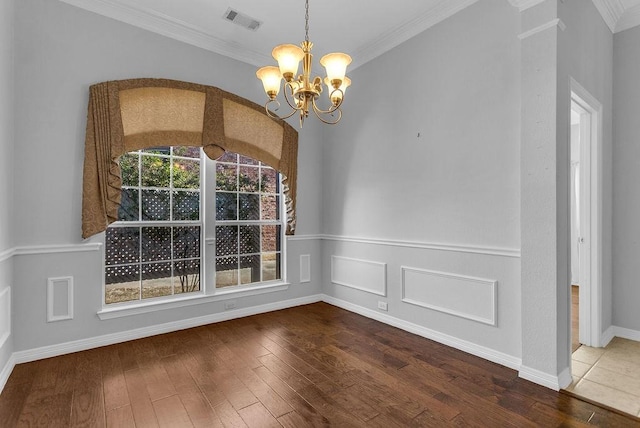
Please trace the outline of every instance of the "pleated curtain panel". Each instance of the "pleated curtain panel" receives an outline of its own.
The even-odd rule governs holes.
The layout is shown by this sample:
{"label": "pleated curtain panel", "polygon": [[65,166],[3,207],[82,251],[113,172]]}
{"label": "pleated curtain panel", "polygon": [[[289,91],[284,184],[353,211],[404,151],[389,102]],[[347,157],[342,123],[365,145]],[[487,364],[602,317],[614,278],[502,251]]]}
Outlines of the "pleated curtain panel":
{"label": "pleated curtain panel", "polygon": [[227,151],[241,154],[263,162],[281,173],[287,212],[287,235],[294,235],[296,219],[295,215],[298,139],[298,132],[286,122],[265,115],[264,107],[238,96],[215,87],[186,82],[162,79],[132,79],[103,82],[91,86],[86,129],[82,213],[82,236],[86,238],[106,230],[107,226],[117,220],[121,196],[121,172],[119,164],[119,156],[134,150],[165,146],[201,146],[208,158],[217,159]]}

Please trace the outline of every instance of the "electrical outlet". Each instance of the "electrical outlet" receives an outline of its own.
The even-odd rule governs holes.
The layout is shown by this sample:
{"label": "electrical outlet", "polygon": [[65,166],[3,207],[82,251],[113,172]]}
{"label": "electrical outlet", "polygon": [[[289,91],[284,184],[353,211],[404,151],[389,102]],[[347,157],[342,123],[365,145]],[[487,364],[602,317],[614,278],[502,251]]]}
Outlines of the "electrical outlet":
{"label": "electrical outlet", "polygon": [[388,309],[388,305],[387,302],[381,301],[379,301],[378,304],[378,309],[385,311],[389,310]]}
{"label": "electrical outlet", "polygon": [[231,301],[226,301],[224,305],[225,310],[229,310],[237,308],[236,307],[236,301],[234,300],[229,300]]}

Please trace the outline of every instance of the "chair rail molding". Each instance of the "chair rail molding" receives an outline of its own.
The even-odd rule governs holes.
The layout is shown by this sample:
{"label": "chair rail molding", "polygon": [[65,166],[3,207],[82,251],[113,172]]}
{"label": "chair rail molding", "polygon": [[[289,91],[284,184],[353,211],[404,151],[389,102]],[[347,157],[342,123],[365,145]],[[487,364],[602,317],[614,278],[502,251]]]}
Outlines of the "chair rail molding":
{"label": "chair rail molding", "polygon": [[321,235],[323,240],[330,241],[335,241],[356,243],[388,246],[419,249],[456,252],[477,254],[515,258],[520,258],[520,249],[483,246],[467,245],[456,244],[397,240],[365,237],[355,237],[335,235]]}

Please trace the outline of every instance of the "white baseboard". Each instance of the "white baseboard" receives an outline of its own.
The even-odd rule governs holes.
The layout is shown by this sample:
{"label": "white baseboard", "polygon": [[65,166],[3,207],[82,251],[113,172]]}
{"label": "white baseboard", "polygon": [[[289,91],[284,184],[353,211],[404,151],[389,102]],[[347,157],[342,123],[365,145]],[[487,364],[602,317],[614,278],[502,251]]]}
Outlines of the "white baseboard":
{"label": "white baseboard", "polygon": [[11,374],[16,363],[13,355],[12,354],[0,372],[0,393],[2,392]]}
{"label": "white baseboard", "polygon": [[457,349],[515,370],[521,369],[521,359],[449,335],[385,314],[342,300],[326,295],[322,295],[323,301],[330,304],[398,328]]}
{"label": "white baseboard", "polygon": [[606,347],[612,339],[616,336],[615,331],[615,326],[611,326],[602,334],[601,338],[601,342],[600,346],[602,347]]}
{"label": "white baseboard", "polygon": [[561,390],[562,389],[567,388],[573,382],[573,378],[571,372],[571,367],[568,367],[560,373],[558,377],[558,384]]}
{"label": "white baseboard", "polygon": [[[110,334],[22,351],[14,352],[0,373],[0,393],[4,387],[15,365],[23,363],[128,341],[213,323],[225,321],[322,301],[361,315],[443,344],[518,371],[520,377],[556,391],[567,386],[572,381],[569,368],[556,376],[522,365],[521,359],[489,348],[485,347],[382,313],[324,294],[319,294],[290,300],[224,312],[122,332]],[[603,340],[613,335],[633,340],[640,340],[640,332],[615,326],[609,328],[603,335]]]}
{"label": "white baseboard", "polygon": [[570,371],[565,370],[560,375],[556,376],[528,367],[524,365],[520,367],[519,376],[521,378],[557,391],[571,383],[571,379],[567,384],[565,372],[567,373],[570,380],[571,378]]}
{"label": "white baseboard", "polygon": [[322,301],[322,295],[313,295],[306,297],[239,309],[183,320],[137,329],[53,345],[22,351],[15,352],[12,356],[14,364],[23,363],[109,345],[195,327],[259,314]]}
{"label": "white baseboard", "polygon": [[617,326],[613,326],[612,328],[615,337],[619,337],[622,338],[636,341],[640,341],[640,331],[621,327]]}

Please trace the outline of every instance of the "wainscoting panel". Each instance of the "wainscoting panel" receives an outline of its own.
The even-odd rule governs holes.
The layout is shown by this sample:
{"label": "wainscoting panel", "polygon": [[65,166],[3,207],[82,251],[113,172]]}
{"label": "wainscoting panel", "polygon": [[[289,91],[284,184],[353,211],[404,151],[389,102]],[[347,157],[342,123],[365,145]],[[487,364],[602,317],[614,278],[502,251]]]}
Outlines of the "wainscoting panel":
{"label": "wainscoting panel", "polygon": [[382,296],[386,296],[387,292],[387,287],[386,283],[387,273],[386,263],[376,262],[331,255],[331,282],[335,284],[341,285]]}
{"label": "wainscoting panel", "polygon": [[307,254],[308,255],[300,255],[300,283],[306,283],[311,282],[311,256]]}
{"label": "wainscoting panel", "polygon": [[47,286],[47,321],[52,322],[73,319],[73,307],[74,303],[73,296],[73,277],[60,277],[56,278],[49,278]]}
{"label": "wainscoting panel", "polygon": [[478,278],[461,275],[407,267],[402,266],[402,282],[403,302],[431,309],[464,318],[495,326],[497,325],[497,281],[488,279]]}
{"label": "wainscoting panel", "polygon": [[0,292],[0,348],[2,348],[6,341],[9,337],[11,333],[11,290],[9,286]]}

